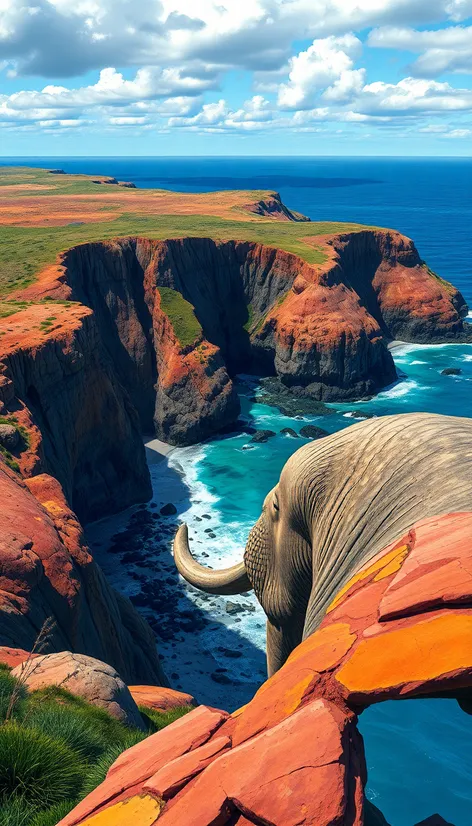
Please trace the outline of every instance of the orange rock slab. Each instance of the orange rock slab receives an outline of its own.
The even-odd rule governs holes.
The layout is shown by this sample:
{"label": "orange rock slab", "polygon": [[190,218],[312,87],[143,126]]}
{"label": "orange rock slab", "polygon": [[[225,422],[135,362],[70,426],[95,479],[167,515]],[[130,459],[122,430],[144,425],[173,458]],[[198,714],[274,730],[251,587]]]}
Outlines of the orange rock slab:
{"label": "orange rock slab", "polygon": [[176,690],[161,686],[143,686],[128,686],[129,690],[137,705],[163,712],[176,708],[187,706],[197,706],[195,698],[190,694]]}
{"label": "orange rock slab", "polygon": [[[126,798],[141,793],[144,785],[150,778],[174,760],[204,744],[215,733],[227,716],[224,712],[217,711],[204,706],[200,706],[168,727],[151,736],[124,752],[111,767],[104,782],[81,802],[74,810],[61,821],[61,826],[72,826],[79,823],[88,823],[91,816]],[[143,826],[139,820],[132,826]],[[132,794],[123,794],[132,789]]]}
{"label": "orange rock slab", "polygon": [[31,659],[37,656],[23,649],[13,648],[6,646],[0,646],[0,663],[1,663],[13,669],[25,662],[29,658]]}
{"label": "orange rock slab", "polygon": [[[353,785],[348,786],[348,777],[355,772],[356,756],[360,757],[363,766],[362,748],[360,738],[356,741],[352,716],[345,715],[335,706],[319,699],[269,730],[251,739],[215,760],[183,795],[165,808],[159,819],[159,826],[182,826],[190,823],[194,826],[205,826],[228,823],[231,813],[240,812],[252,822],[288,826],[342,824],[348,809],[354,810]],[[351,821],[353,825],[362,823],[362,812],[358,810]]]}
{"label": "orange rock slab", "polygon": [[466,513],[457,513],[426,521],[416,526],[414,548],[396,575],[390,582],[380,603],[379,618],[385,620],[416,613],[449,604],[454,605],[469,602],[472,591],[472,562],[470,548],[472,533],[470,515]]}

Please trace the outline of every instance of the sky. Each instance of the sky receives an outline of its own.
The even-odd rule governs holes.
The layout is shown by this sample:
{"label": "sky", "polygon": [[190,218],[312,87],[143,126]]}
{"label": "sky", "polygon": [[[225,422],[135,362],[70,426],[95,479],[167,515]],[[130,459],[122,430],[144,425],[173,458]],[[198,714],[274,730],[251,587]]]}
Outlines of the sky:
{"label": "sky", "polygon": [[472,0],[31,0],[0,0],[0,156],[136,155],[411,155],[472,156]]}

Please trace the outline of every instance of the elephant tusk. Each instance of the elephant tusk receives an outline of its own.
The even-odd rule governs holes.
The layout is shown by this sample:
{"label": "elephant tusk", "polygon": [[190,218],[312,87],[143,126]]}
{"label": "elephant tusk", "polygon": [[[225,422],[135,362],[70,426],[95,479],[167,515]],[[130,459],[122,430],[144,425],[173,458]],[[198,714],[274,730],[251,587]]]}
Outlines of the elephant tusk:
{"label": "elephant tusk", "polygon": [[173,545],[174,559],[177,569],[184,579],[195,587],[210,594],[229,595],[241,594],[252,589],[252,585],[247,575],[244,561],[231,567],[220,570],[213,570],[206,567],[197,562],[192,555],[189,546],[187,525],[182,523],[176,534]]}

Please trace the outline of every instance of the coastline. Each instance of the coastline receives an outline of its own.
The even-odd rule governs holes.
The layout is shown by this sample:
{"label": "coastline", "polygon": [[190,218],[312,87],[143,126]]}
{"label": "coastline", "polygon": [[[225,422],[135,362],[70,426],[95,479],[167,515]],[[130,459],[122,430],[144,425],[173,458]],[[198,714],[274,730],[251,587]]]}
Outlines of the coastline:
{"label": "coastline", "polygon": [[[188,487],[188,477],[179,460],[182,451],[182,463],[189,448],[177,448],[154,438],[145,442],[146,454],[153,487],[153,497],[149,502],[89,524],[85,528],[86,537],[94,557],[115,589],[132,600],[154,631],[160,659],[172,687],[192,694],[199,702],[233,710],[247,702],[266,678],[264,653],[259,650],[257,668],[254,661],[255,651],[243,633],[239,633],[242,613],[234,615],[226,609],[233,602],[242,606],[256,599],[230,598],[202,594],[184,581],[176,571],[172,554],[172,541],[179,524],[185,520],[194,535],[195,544],[203,547],[206,536],[204,526],[217,530],[217,520],[208,501],[199,498],[198,493]],[[113,546],[120,534],[125,537],[122,557],[113,551]],[[169,504],[174,506],[176,513],[161,515],[160,510]],[[156,529],[154,535],[149,535],[148,524]],[[136,539],[127,535],[136,530]],[[142,536],[139,532],[142,521],[144,525]],[[149,601],[140,598],[145,593]],[[202,551],[195,549],[198,558]],[[217,561],[215,567],[224,563]]]}
{"label": "coastline", "polygon": [[144,440],[145,451],[147,462],[149,466],[161,463],[175,448],[173,446],[154,437],[148,441]]}
{"label": "coastline", "polygon": [[394,340],[390,342],[389,342],[387,346],[388,349],[393,352],[408,344],[408,343],[401,340]]}

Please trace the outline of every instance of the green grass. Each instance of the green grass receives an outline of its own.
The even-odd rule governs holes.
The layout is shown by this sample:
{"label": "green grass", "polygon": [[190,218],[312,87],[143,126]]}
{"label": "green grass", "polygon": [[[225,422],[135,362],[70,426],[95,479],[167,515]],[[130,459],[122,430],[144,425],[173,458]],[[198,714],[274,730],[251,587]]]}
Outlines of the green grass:
{"label": "green grass", "polygon": [[[20,444],[15,450],[20,452],[26,449],[30,444],[30,438],[27,429],[22,425],[20,425],[14,415],[8,416],[0,416],[0,424],[8,424],[14,426],[20,436]],[[9,467],[16,472],[20,472],[20,467],[15,456],[2,445],[0,445],[0,453]]]}
{"label": "green grass", "polygon": [[5,721],[13,690],[19,685],[6,666],[0,665],[0,826],[54,826],[85,796],[103,781],[111,765],[122,752],[169,724],[192,709],[185,707],[161,714],[152,710],[142,709],[146,732],[122,724],[102,709],[91,705],[60,687],[55,687],[29,692],[21,685],[11,718]]}
{"label": "green grass", "polygon": [[65,800],[45,810],[40,811],[35,814],[30,821],[29,826],[54,826],[70,812],[78,802],[77,800]]}
{"label": "green grass", "polygon": [[244,328],[247,332],[251,332],[252,326],[254,322],[254,311],[251,303],[247,307],[248,317],[246,322],[243,326]]}
{"label": "green grass", "polygon": [[55,316],[51,316],[47,318],[40,322],[39,326],[41,330],[47,330],[51,329],[56,318]]}
{"label": "green grass", "polygon": [[21,227],[1,226],[0,231],[0,296],[24,287],[33,281],[36,274],[46,265],[54,262],[58,254],[78,244],[121,237],[143,236],[147,238],[161,240],[184,237],[205,237],[217,240],[237,240],[258,242],[296,254],[311,264],[322,264],[326,256],[321,249],[303,242],[304,237],[365,229],[361,225],[328,222],[310,223],[295,223],[266,220],[246,222],[242,221],[229,221],[209,216],[189,216],[167,215],[147,217],[130,214],[109,222],[59,227]]}
{"label": "green grass", "polygon": [[28,447],[30,444],[30,439],[29,434],[27,430],[24,426],[19,423],[15,415],[10,415],[8,416],[0,416],[0,424],[7,424],[11,425],[15,427],[24,443]]}
{"label": "green grass", "polygon": [[9,798],[20,794],[25,801],[33,806],[47,808],[60,802],[65,799],[74,799],[79,795],[82,785],[85,765],[78,754],[64,743],[47,734],[13,721],[0,725],[0,797]]}
{"label": "green grass", "polygon": [[150,729],[151,729],[155,732],[160,730],[171,724],[186,714],[190,709],[186,706],[177,707],[166,712],[162,712],[142,706],[138,706],[140,712]]}
{"label": "green grass", "polygon": [[170,288],[164,287],[159,287],[159,291],[161,298],[161,308],[171,321],[176,336],[181,346],[184,347],[191,345],[201,336],[202,330],[200,325],[195,315],[193,306],[183,298],[180,293]]}
{"label": "green grass", "polygon": [[[313,265],[322,263],[325,257],[322,250],[303,241],[304,237],[363,229],[362,225],[329,222],[293,223],[264,219],[247,221],[227,220],[205,215],[161,215],[149,216],[131,213],[119,215],[115,220],[100,223],[44,227],[1,226],[0,231],[0,297],[14,290],[22,289],[33,281],[37,273],[46,265],[54,262],[57,255],[78,244],[120,237],[144,236],[151,239],[168,239],[184,237],[208,237],[217,240],[244,240],[262,243],[297,254]],[[47,170],[22,167],[3,167],[0,171],[0,186],[15,184],[34,184],[45,188],[40,190],[17,190],[13,197],[25,199],[37,195],[95,194],[112,186],[93,184],[93,176],[71,175],[51,175]],[[248,202],[261,200],[269,195],[268,191],[248,192]],[[119,187],[120,197],[126,198],[128,193],[136,194],[136,190]],[[114,209],[113,205],[103,205],[104,210]],[[5,311],[0,304],[0,319]],[[7,315],[16,310],[7,308]]]}
{"label": "green grass", "polygon": [[0,445],[0,452],[7,466],[12,470],[18,473],[20,472],[20,466],[15,458],[4,446]]}
{"label": "green grass", "polygon": [[19,311],[24,309],[29,306],[31,302],[23,301],[0,301],[0,319],[5,318]]}

